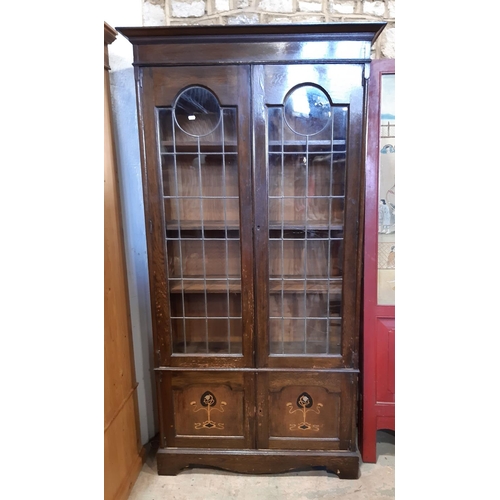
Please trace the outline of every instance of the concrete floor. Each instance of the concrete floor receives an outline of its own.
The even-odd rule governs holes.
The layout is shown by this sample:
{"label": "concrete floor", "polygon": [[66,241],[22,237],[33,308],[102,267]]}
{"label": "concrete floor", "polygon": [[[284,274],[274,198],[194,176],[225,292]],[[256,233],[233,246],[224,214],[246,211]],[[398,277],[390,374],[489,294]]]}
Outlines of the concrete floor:
{"label": "concrete floor", "polygon": [[377,464],[361,464],[361,473],[360,478],[356,480],[340,480],[336,475],[322,471],[310,471],[296,472],[273,475],[248,475],[208,469],[188,469],[175,476],[158,476],[154,451],[148,457],[131,492],[129,500],[227,500],[231,499],[244,500],[320,500],[325,499],[364,500],[382,500],[395,498],[395,440],[394,433],[387,431],[377,431]]}

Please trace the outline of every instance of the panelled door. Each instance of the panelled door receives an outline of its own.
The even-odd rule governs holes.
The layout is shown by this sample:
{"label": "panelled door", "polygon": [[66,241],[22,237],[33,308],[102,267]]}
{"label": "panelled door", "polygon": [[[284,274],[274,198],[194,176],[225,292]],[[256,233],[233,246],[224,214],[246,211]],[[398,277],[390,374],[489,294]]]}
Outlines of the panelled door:
{"label": "panelled door", "polygon": [[359,284],[357,280],[360,178],[363,100],[363,65],[320,65],[298,64],[258,66],[253,67],[254,97],[254,137],[259,146],[255,148],[255,243],[257,315],[257,367],[266,369],[257,374],[259,444],[260,448],[345,449],[352,446],[357,377],[357,349]]}
{"label": "panelled door", "polygon": [[229,66],[207,67],[146,68],[149,78],[142,78],[146,102],[154,102],[154,107],[145,110],[143,115],[146,163],[146,216],[149,220],[152,297],[155,307],[155,362],[159,399],[162,405],[160,412],[162,446],[249,448],[254,444],[254,373],[232,370],[254,366],[253,343],[254,313],[253,285],[250,98],[249,66]]}

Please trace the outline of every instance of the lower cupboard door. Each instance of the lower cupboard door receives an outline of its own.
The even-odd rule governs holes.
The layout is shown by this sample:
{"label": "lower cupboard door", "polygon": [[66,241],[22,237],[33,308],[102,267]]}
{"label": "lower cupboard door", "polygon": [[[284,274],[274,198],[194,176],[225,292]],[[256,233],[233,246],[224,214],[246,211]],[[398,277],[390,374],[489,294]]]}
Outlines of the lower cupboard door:
{"label": "lower cupboard door", "polygon": [[257,374],[257,401],[258,447],[270,449],[355,450],[355,419],[357,380],[357,373],[291,372],[267,372]]}
{"label": "lower cupboard door", "polygon": [[187,371],[163,371],[157,374],[160,420],[160,439],[162,447],[207,448],[252,448],[254,441],[254,389],[255,379],[253,373],[233,372]]}

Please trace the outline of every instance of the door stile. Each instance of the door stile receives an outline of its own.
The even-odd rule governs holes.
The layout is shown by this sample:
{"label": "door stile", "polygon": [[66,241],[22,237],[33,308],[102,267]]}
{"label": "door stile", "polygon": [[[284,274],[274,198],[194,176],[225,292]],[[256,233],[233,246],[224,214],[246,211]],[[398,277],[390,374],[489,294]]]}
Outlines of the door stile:
{"label": "door stile", "polygon": [[364,99],[363,85],[353,88],[350,96],[349,109],[348,152],[347,156],[348,160],[346,167],[346,185],[345,244],[343,294],[343,333],[342,352],[343,366],[347,368],[358,368],[359,364],[358,350],[360,322],[360,307],[361,285],[358,273],[360,254],[361,250],[359,234],[361,230],[360,222],[362,166],[363,162],[359,145],[363,143],[363,105]]}
{"label": "door stile", "polygon": [[268,258],[269,252],[268,229],[268,202],[267,198],[268,188],[266,120],[265,114],[266,110],[264,91],[264,66],[255,64],[252,68],[253,153],[254,169],[253,173],[254,199],[254,224],[255,238],[254,242],[255,274],[255,325],[256,331],[255,366],[259,368],[268,366],[268,328],[269,306],[268,302],[269,282],[269,273]]}

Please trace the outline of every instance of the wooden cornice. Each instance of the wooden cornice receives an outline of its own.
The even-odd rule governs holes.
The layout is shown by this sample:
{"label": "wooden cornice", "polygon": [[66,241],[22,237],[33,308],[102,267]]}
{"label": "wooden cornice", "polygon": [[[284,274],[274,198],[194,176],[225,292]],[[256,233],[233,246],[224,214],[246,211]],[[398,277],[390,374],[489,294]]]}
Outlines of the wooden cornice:
{"label": "wooden cornice", "polygon": [[109,23],[104,22],[104,67],[106,70],[110,70],[108,52],[108,45],[112,43],[117,38],[118,32],[108,24]]}

